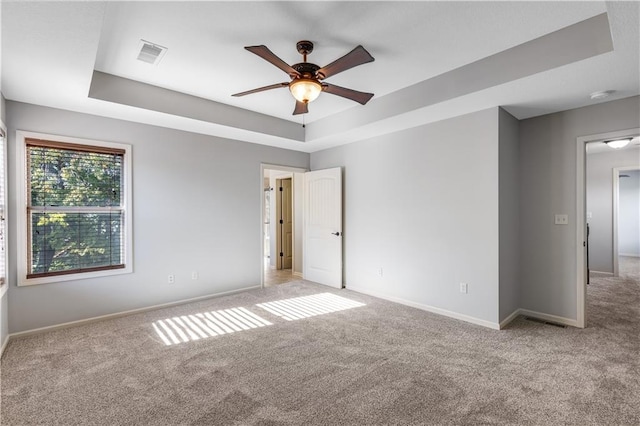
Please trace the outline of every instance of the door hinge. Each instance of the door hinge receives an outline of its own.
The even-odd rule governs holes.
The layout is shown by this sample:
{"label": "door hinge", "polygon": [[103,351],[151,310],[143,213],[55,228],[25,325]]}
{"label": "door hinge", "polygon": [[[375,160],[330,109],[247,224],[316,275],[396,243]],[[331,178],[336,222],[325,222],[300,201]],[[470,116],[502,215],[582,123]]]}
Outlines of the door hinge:
{"label": "door hinge", "polygon": [[283,187],[279,187],[279,191],[282,192],[283,191]]}
{"label": "door hinge", "polygon": [[282,253],[281,251],[279,255],[281,256],[279,257],[281,257],[285,256],[284,255],[283,251]]}
{"label": "door hinge", "polygon": [[284,223],[282,219],[278,222],[281,224],[283,224]]}

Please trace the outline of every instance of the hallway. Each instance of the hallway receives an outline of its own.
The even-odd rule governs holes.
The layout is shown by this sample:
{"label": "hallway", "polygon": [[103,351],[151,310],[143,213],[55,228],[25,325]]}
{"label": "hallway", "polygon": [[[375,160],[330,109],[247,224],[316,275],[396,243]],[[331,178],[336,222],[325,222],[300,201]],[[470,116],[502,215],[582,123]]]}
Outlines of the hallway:
{"label": "hallway", "polygon": [[265,258],[264,265],[264,287],[269,287],[296,281],[302,280],[302,278],[294,275],[292,269],[283,269],[279,270],[271,267],[269,262],[269,258]]}

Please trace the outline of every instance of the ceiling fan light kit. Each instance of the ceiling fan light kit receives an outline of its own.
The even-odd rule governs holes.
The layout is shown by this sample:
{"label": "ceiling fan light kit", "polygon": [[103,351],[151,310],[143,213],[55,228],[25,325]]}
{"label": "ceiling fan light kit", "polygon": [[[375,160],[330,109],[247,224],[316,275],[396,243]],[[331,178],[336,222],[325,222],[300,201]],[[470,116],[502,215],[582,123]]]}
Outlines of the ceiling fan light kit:
{"label": "ceiling fan light kit", "polygon": [[304,40],[298,42],[296,46],[298,51],[303,57],[303,62],[292,65],[286,63],[263,45],[245,47],[245,49],[259,56],[288,74],[292,81],[274,84],[231,95],[237,97],[283,87],[288,87],[296,102],[293,115],[308,113],[308,103],[318,98],[322,91],[352,100],[364,105],[373,97],[373,93],[366,93],[326,83],[322,81],[329,77],[359,65],[374,61],[373,57],[360,44],[350,52],[326,66],[322,68],[315,64],[307,62],[307,55],[312,52],[314,46],[311,41]]}
{"label": "ceiling fan light kit", "polygon": [[317,98],[322,90],[322,85],[317,81],[313,79],[309,78],[295,78],[289,85],[289,89],[295,99],[300,102],[307,103],[311,102]]}

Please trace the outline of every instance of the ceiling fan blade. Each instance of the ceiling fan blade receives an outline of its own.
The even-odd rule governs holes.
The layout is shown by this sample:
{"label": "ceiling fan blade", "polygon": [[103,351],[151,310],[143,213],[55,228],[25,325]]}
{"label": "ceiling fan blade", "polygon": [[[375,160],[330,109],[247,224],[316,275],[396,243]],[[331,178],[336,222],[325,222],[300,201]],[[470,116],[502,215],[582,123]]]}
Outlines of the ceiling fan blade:
{"label": "ceiling fan blade", "polygon": [[308,105],[309,104],[298,101],[296,101],[295,109],[294,110],[293,115],[296,115],[308,113]]}
{"label": "ceiling fan blade", "polygon": [[323,91],[328,93],[346,98],[357,102],[363,105],[367,103],[374,95],[373,93],[367,93],[354,90],[334,85],[323,83]]}
{"label": "ceiling fan blade", "polygon": [[262,87],[247,91],[234,94],[231,96],[238,97],[239,97],[247,95],[264,91],[283,87],[288,87],[289,83],[282,82],[284,83],[279,83],[267,86]]}
{"label": "ceiling fan blade", "polygon": [[319,78],[324,79],[359,65],[374,61],[374,59],[363,46],[359,45],[350,52],[326,66],[318,70],[316,74]]}
{"label": "ceiling fan blade", "polygon": [[263,45],[257,46],[249,46],[245,47],[245,49],[259,56],[282,70],[289,75],[294,75],[298,77],[299,73],[289,65],[277,56],[269,49]]}

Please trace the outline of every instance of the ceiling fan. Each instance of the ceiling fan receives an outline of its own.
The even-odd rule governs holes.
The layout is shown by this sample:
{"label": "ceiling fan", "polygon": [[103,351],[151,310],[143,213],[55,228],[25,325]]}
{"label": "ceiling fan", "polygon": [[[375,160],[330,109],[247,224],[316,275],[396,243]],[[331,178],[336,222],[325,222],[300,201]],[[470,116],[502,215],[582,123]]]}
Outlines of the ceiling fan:
{"label": "ceiling fan", "polygon": [[307,62],[307,55],[312,52],[314,46],[312,42],[304,40],[298,42],[296,46],[298,51],[303,57],[303,62],[291,65],[287,64],[264,45],[244,47],[245,49],[259,56],[287,73],[292,80],[288,82],[283,82],[231,95],[237,97],[278,88],[288,87],[295,99],[296,103],[293,115],[308,113],[308,103],[316,99],[322,91],[356,101],[364,106],[373,96],[373,93],[366,93],[326,83],[323,80],[341,72],[362,64],[374,61],[374,59],[365,48],[359,45],[350,52],[326,66],[322,67],[312,63]]}

